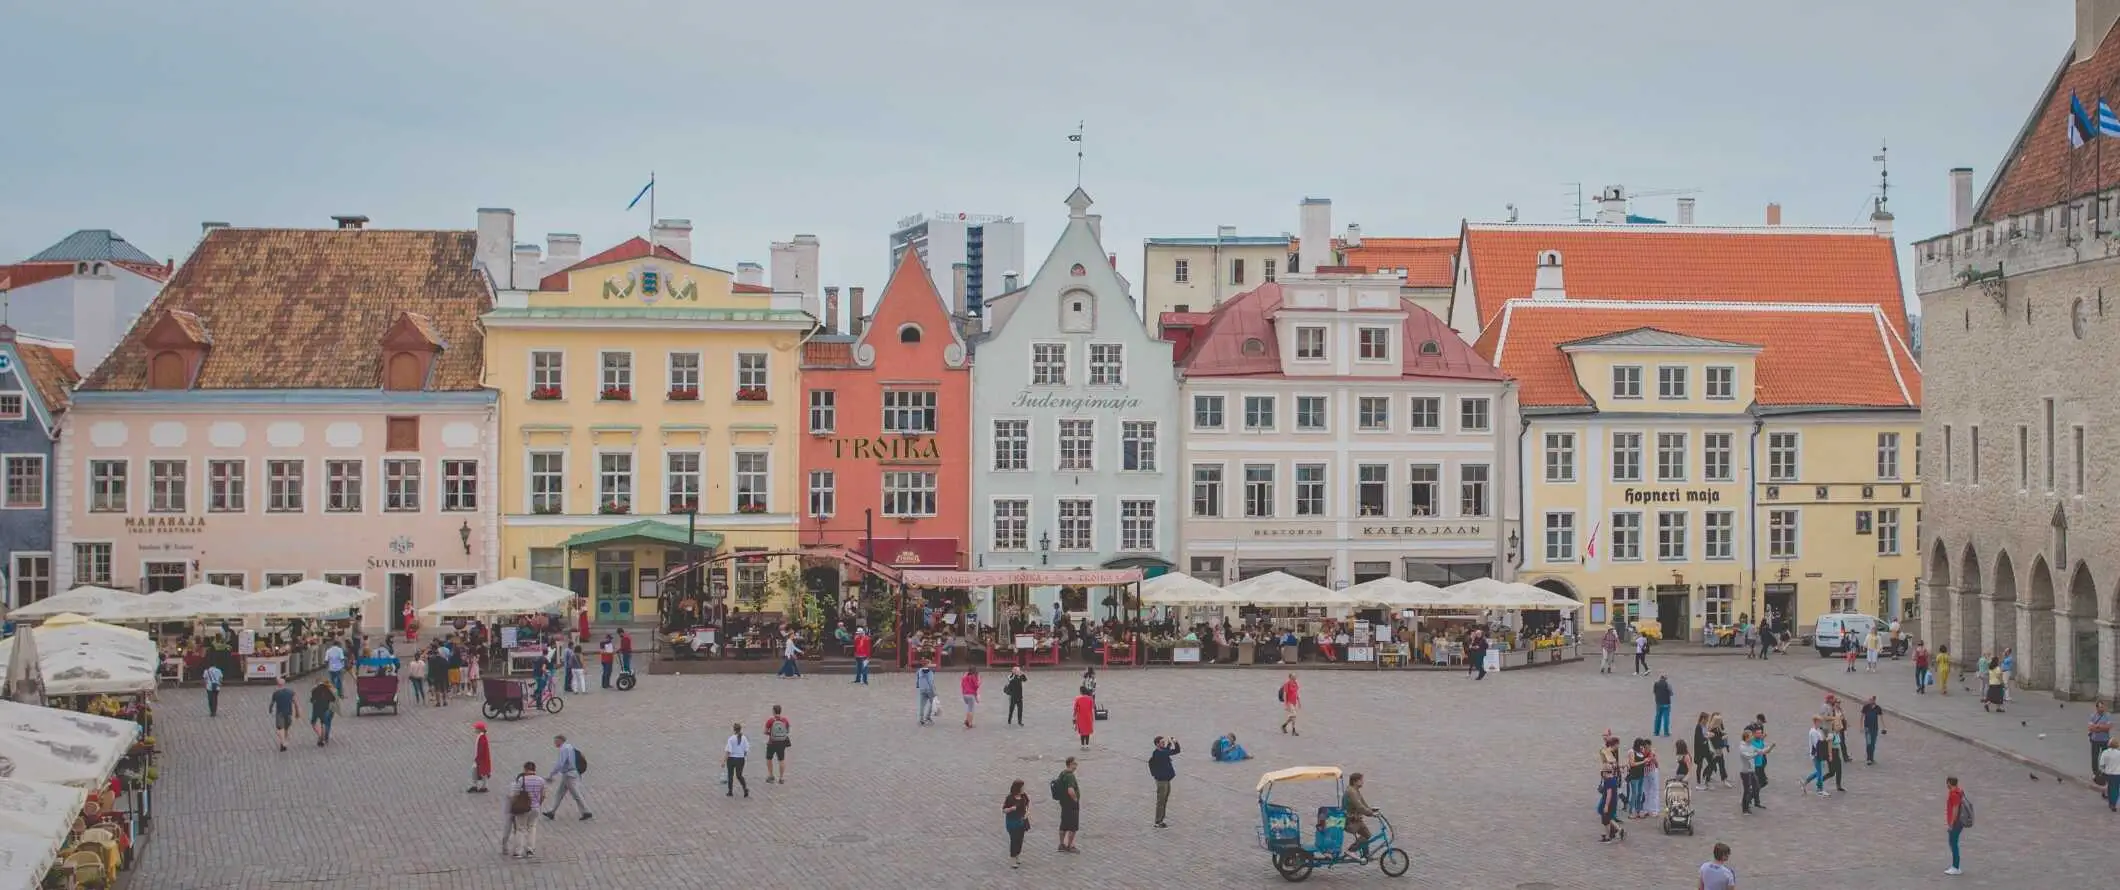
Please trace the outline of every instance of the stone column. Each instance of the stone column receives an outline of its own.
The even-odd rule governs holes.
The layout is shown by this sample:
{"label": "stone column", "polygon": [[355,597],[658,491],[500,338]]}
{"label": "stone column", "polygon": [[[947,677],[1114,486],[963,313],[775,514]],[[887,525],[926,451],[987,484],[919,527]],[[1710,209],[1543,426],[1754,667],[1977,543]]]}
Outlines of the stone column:
{"label": "stone column", "polygon": [[2098,622],[2099,632],[2100,658],[2099,697],[2110,705],[2120,699],[2120,621],[2102,620]]}
{"label": "stone column", "polygon": [[2043,621],[2050,626],[2053,621],[2050,610],[2034,609],[2020,599],[2013,617],[2017,627],[2017,654],[2015,679],[2026,689],[2045,689],[2052,685],[2054,652],[2052,647],[2034,645],[2040,639],[2037,630]]}
{"label": "stone column", "polygon": [[1933,650],[1937,643],[1946,639],[1951,629],[1952,615],[1951,603],[1952,589],[1949,585],[1938,580],[1930,579],[1927,585],[1916,638],[1926,643]]}
{"label": "stone column", "polygon": [[2075,668],[2074,649],[2075,645],[2074,616],[2065,610],[2055,609],[2052,613],[2055,629],[2053,655],[2055,662],[2053,695],[2059,699],[2065,701],[2070,699],[2073,686]]}
{"label": "stone column", "polygon": [[1951,640],[1953,673],[1957,672],[1960,665],[1976,665],[1979,650],[1984,640],[1983,618],[1985,610],[1980,588],[1976,586],[1961,586],[1956,589],[1957,599],[1954,610],[1954,630]]}

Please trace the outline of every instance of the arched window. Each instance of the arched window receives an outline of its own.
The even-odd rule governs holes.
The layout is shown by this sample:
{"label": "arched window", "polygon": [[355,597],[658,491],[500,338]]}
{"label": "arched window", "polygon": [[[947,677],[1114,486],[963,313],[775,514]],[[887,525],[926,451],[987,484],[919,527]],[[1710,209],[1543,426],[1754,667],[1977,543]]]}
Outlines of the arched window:
{"label": "arched window", "polygon": [[388,358],[385,376],[384,389],[394,391],[417,391],[423,389],[425,373],[424,363],[415,353],[402,351],[393,353]]}
{"label": "arched window", "polygon": [[1421,343],[1419,349],[1419,353],[1424,356],[1437,356],[1441,355],[1442,351],[1440,344],[1434,340],[1428,340]]}
{"label": "arched window", "polygon": [[188,388],[188,362],[183,354],[173,350],[165,350],[155,354],[150,362],[148,388],[158,390],[174,390]]}
{"label": "arched window", "polygon": [[915,344],[921,342],[922,333],[920,328],[913,324],[905,324],[899,330],[899,341],[904,344]]}

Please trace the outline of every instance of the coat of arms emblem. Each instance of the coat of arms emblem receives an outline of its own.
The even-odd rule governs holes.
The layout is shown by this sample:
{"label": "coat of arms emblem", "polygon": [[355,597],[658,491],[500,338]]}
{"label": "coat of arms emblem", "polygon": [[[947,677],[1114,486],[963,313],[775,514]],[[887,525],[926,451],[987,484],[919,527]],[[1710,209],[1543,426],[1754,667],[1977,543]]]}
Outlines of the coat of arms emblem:
{"label": "coat of arms emblem", "polygon": [[388,545],[390,550],[395,553],[401,555],[408,553],[414,548],[414,544],[412,540],[409,536],[401,535],[392,540]]}

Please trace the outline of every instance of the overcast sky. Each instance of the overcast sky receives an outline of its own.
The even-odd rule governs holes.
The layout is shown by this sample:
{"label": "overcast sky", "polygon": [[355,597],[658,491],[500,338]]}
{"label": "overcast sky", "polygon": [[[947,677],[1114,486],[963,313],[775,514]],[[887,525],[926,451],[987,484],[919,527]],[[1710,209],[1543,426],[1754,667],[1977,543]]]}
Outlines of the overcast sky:
{"label": "overcast sky", "polygon": [[[206,219],[251,226],[323,226],[334,213],[365,213],[380,227],[471,228],[477,206],[515,208],[520,241],[573,230],[591,252],[646,229],[646,212],[623,207],[655,170],[661,216],[691,218],[698,262],[768,261],[767,242],[807,231],[822,238],[825,283],[879,288],[887,278],[887,234],[896,218],[928,210],[1009,214],[1026,221],[1033,266],[1058,235],[1077,163],[1067,135],[1087,121],[1085,179],[1122,270],[1138,279],[1142,237],[1210,233],[1222,223],[1256,235],[1293,230],[1302,196],[1333,198],[1336,227],[1358,221],[1370,235],[1452,235],[1461,219],[1500,219],[1513,203],[1528,222],[1573,219],[1573,187],[1697,188],[1701,224],[1754,224],[1778,200],[1790,225],[1865,222],[1882,139],[1891,143],[1892,200],[1902,244],[1948,228],[1946,168],[1967,164],[1983,186],[2073,37],[2068,0],[1939,0],[1796,0],[1746,4],[1669,0],[1294,3],[1269,0],[985,0],[734,2],[365,0],[361,3],[169,2],[52,3],[0,0],[0,80],[9,118],[0,148],[0,260],[20,259],[78,228],[113,228],[155,257],[183,257]],[[1641,200],[1635,212],[1670,219],[1672,197]]]}

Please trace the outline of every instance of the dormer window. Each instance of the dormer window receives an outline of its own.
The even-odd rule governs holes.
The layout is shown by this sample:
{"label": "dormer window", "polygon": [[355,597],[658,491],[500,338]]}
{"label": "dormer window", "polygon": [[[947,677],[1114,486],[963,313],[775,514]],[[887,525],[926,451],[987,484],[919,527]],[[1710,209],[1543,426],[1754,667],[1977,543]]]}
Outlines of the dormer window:
{"label": "dormer window", "polygon": [[1419,349],[1419,354],[1423,356],[1440,356],[1442,353],[1442,349],[1438,341],[1432,340],[1426,340],[1421,343]]}
{"label": "dormer window", "polygon": [[147,388],[157,390],[179,390],[191,388],[196,379],[205,354],[211,345],[211,338],[203,322],[196,314],[183,310],[168,310],[155,321],[141,341],[149,353]]}
{"label": "dormer window", "polygon": [[148,388],[155,390],[172,390],[188,388],[189,362],[185,355],[175,350],[162,350],[154,354],[150,362]]}
{"label": "dormer window", "polygon": [[425,362],[416,354],[406,351],[397,351],[389,354],[386,365],[384,389],[392,391],[417,391],[423,388],[425,373]]}
{"label": "dormer window", "polygon": [[921,342],[922,332],[918,326],[913,324],[905,324],[899,330],[898,335],[899,341],[903,344],[916,344]]}
{"label": "dormer window", "polygon": [[381,385],[385,391],[417,392],[426,389],[434,364],[445,347],[432,319],[419,313],[401,312],[382,338],[381,345],[384,358]]}

